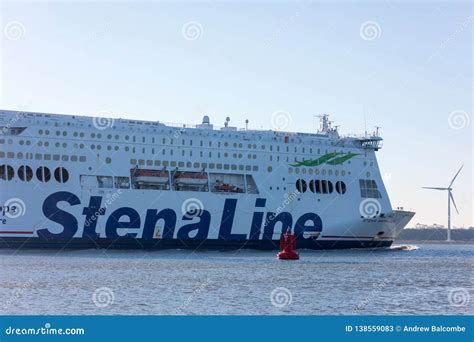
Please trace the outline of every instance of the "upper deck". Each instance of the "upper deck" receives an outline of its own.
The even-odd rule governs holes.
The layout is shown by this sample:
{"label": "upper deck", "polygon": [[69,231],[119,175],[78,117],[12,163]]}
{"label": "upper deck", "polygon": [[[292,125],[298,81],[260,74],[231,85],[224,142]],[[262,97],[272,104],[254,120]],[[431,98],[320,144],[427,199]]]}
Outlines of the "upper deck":
{"label": "upper deck", "polygon": [[294,132],[275,130],[257,130],[245,128],[240,128],[229,126],[229,118],[227,118],[225,126],[221,127],[211,124],[208,116],[204,116],[202,124],[180,124],[166,123],[159,121],[152,121],[112,118],[108,112],[99,113],[97,117],[89,116],[57,114],[4,110],[0,110],[0,135],[17,135],[29,127],[55,127],[65,129],[96,129],[102,131],[117,131],[144,134],[171,134],[177,136],[186,135],[204,137],[209,137],[215,139],[228,139],[245,141],[282,142],[287,144],[328,145],[340,147],[378,150],[381,146],[382,139],[378,134],[378,130],[371,135],[359,136],[352,135],[346,136],[340,136],[337,128],[332,128],[327,114],[321,116],[321,126],[317,133]]}

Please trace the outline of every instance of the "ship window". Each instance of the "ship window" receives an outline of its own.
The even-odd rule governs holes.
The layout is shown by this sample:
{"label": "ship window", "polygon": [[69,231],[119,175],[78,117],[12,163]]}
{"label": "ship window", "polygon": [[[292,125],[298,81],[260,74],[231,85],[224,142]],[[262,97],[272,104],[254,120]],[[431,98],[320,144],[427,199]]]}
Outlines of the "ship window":
{"label": "ship window", "polygon": [[113,188],[113,177],[111,176],[97,176],[97,182],[98,188]]}
{"label": "ship window", "polygon": [[209,166],[210,169],[214,169],[215,168],[215,164],[214,163],[210,163]]}
{"label": "ship window", "polygon": [[86,157],[84,156],[80,156],[79,159],[80,162],[86,162]]}
{"label": "ship window", "polygon": [[55,179],[60,183],[64,183],[67,182],[69,178],[69,174],[67,170],[66,169],[62,167],[59,167],[55,169],[54,174]]}
{"label": "ship window", "polygon": [[309,187],[310,191],[314,193],[316,192],[315,181],[316,180],[311,180],[309,183]]}
{"label": "ship window", "polygon": [[130,188],[130,182],[129,177],[115,177],[115,188],[123,189],[127,189]]}
{"label": "ship window", "polygon": [[159,160],[155,160],[154,163],[155,166],[160,166],[161,165],[161,161]]}
{"label": "ship window", "polygon": [[359,182],[360,185],[361,197],[366,198],[381,198],[381,195],[378,189],[377,190],[377,185],[375,181],[374,180],[364,179],[360,179]]}
{"label": "ship window", "polygon": [[[77,162],[78,161],[78,157],[76,155],[72,155],[71,157],[71,161],[73,162]],[[50,160],[46,158],[48,155],[45,155],[45,160]]]}
{"label": "ship window", "polygon": [[147,166],[152,166],[153,165],[153,161],[151,160],[147,160],[146,162]]}
{"label": "ship window", "polygon": [[0,179],[7,180],[11,180],[14,176],[14,170],[12,166],[8,165],[1,165],[0,168]]}
{"label": "ship window", "polygon": [[345,183],[341,181],[337,181],[336,184],[336,191],[340,194],[344,194],[346,191],[346,187]]}
{"label": "ship window", "polygon": [[176,161],[171,161],[170,164],[171,167],[176,167],[177,163]]}
{"label": "ship window", "polygon": [[23,181],[30,181],[33,177],[33,172],[30,166],[20,166],[18,169],[18,177]]}
{"label": "ship window", "polygon": [[327,181],[328,187],[328,193],[332,193],[333,191],[333,183],[331,181]]}
{"label": "ship window", "polygon": [[38,167],[36,171],[36,176],[39,181],[43,182],[47,182],[49,181],[51,177],[51,173],[48,167]]}
{"label": "ship window", "polygon": [[296,189],[300,192],[306,192],[307,188],[307,186],[306,181],[302,179],[298,179],[296,182]]}
{"label": "ship window", "polygon": [[145,165],[145,160],[141,159],[138,161],[139,165]]}
{"label": "ship window", "polygon": [[316,193],[322,193],[321,181],[319,180],[315,180],[315,183]]}
{"label": "ship window", "polygon": [[222,164],[218,163],[217,165],[217,169],[222,169]]}
{"label": "ship window", "polygon": [[326,180],[322,180],[321,182],[322,186],[322,192],[325,194],[329,193],[328,192],[328,182]]}

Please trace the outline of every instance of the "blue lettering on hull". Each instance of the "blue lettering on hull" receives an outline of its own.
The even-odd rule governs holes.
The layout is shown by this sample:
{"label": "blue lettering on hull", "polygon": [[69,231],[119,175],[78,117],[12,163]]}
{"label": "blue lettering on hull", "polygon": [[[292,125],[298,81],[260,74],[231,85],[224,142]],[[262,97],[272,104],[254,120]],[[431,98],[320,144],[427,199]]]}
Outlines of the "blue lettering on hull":
{"label": "blue lettering on hull", "polygon": [[[159,240],[173,240],[176,231],[177,240],[201,242],[208,240],[211,221],[211,214],[206,210],[201,210],[197,213],[184,213],[181,221],[194,221],[178,228],[176,227],[178,215],[173,209],[167,208],[161,210],[153,209],[148,209],[143,220],[135,209],[128,207],[121,207],[109,213],[106,208],[102,206],[102,196],[91,196],[89,203],[82,211],[84,222],[82,233],[82,238],[89,239],[99,239],[99,235],[96,231],[98,220],[105,220],[105,239],[112,240],[128,240],[140,237],[140,241],[152,240],[156,243],[154,236],[157,224],[164,228]],[[230,198],[224,201],[218,236],[215,241],[238,245],[243,243],[274,244],[273,237],[278,235],[282,232],[274,229],[279,225],[283,231],[291,227],[297,236],[297,240],[312,242],[313,238],[304,236],[304,232],[322,232],[322,219],[315,213],[305,213],[295,220],[289,212],[280,212],[276,214],[272,212],[263,213],[266,202],[265,198],[257,198],[254,213],[249,221],[248,234],[233,231],[238,199]],[[44,217],[62,227],[56,233],[46,228],[37,231],[39,237],[48,240],[69,240],[76,236],[79,229],[79,219],[69,212],[60,208],[59,203],[63,209],[66,203],[71,207],[81,205],[80,199],[71,192],[61,191],[52,194],[45,199],[42,208]],[[263,231],[263,240],[259,239]],[[125,229],[127,233],[120,233]]]}

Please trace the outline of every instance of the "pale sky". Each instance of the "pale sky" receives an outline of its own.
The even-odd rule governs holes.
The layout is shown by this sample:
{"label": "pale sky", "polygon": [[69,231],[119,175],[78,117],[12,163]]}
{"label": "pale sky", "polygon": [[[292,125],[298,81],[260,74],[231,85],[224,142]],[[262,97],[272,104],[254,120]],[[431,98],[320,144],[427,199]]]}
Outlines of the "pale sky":
{"label": "pale sky", "polygon": [[385,145],[378,153],[379,162],[393,206],[402,206],[418,213],[409,225],[438,223],[447,225],[447,198],[445,193],[423,190],[421,186],[447,186],[461,164],[466,165],[454,185],[454,194],[460,213],[452,215],[454,226],[473,226],[473,128],[472,119],[473,75],[472,40],[474,16],[471,2],[322,2],[179,2],[73,2],[69,1],[41,2],[1,2],[1,74],[0,109],[88,115],[106,111],[117,117],[185,123],[199,123],[206,113],[214,124],[223,125],[226,116],[231,117],[231,125],[245,127],[245,119],[250,119],[249,128],[273,129],[272,113],[281,109],[290,113],[291,121],[286,130],[312,132],[316,129],[313,115],[330,113],[343,134],[372,131],[375,125],[380,126]]}

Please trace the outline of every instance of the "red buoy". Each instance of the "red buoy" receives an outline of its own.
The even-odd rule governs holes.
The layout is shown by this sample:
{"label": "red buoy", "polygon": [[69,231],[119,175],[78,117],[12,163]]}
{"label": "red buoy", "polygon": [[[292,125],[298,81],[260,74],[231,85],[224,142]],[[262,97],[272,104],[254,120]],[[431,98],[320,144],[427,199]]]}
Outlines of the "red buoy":
{"label": "red buoy", "polygon": [[280,251],[277,255],[279,259],[284,260],[297,260],[299,259],[299,255],[296,251],[296,235],[292,234],[290,230],[286,232],[281,234],[280,241]]}

